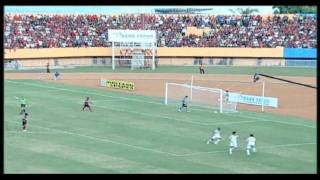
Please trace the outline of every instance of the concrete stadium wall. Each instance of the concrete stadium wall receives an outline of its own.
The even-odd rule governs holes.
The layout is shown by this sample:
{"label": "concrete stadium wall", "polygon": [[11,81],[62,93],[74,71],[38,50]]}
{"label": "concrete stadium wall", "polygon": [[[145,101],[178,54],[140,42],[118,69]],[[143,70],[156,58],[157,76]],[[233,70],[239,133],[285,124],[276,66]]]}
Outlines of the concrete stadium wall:
{"label": "concrete stadium wall", "polygon": [[[193,65],[201,63],[208,65],[222,65],[245,66],[280,66],[284,65],[283,48],[158,48],[157,53],[158,65]],[[17,60],[22,66],[26,67],[45,66],[48,62],[52,65],[60,66],[75,65],[81,65],[85,66],[92,65],[111,65],[112,48],[47,48],[45,49],[27,49],[5,50],[5,60]],[[93,64],[94,59],[98,63]],[[115,55],[119,55],[117,51]]]}
{"label": "concrete stadium wall", "polygon": [[87,58],[50,58],[32,59],[28,59],[18,60],[19,63],[24,67],[29,67],[46,66],[48,62],[51,66],[62,66],[75,65],[79,65],[88,66],[92,64],[92,59],[94,58],[89,57]]}
{"label": "concrete stadium wall", "polygon": [[[283,58],[283,48],[187,48],[173,48],[161,47],[157,49],[157,56],[160,57],[240,57],[263,58],[267,57],[274,58]],[[10,50],[6,49],[4,59],[31,59],[42,58],[81,57],[108,57],[112,56],[112,48],[103,48],[96,47],[92,48],[53,48],[31,49],[22,49]],[[117,51],[116,55],[119,55]]]}
{"label": "concrete stadium wall", "polygon": [[283,58],[270,59],[266,58],[265,59],[249,58],[198,58],[200,59],[192,58],[186,58],[172,57],[168,57],[166,58],[159,58],[159,62],[158,65],[193,65],[198,64],[194,61],[200,60],[205,65],[223,65],[244,66],[284,66],[285,62]]}
{"label": "concrete stadium wall", "polygon": [[[239,66],[285,66],[285,59],[277,58],[279,59],[271,59],[267,58],[263,59],[251,58],[201,58],[195,59],[197,58],[171,57],[165,57],[163,58],[158,58],[158,65],[171,65],[175,66],[184,65],[198,65],[200,61],[205,65],[216,65]],[[45,67],[49,62],[51,66],[94,66],[92,65],[101,66],[111,66],[111,58],[101,57],[94,57],[96,58],[88,57],[83,58],[51,58],[45,59],[47,58],[35,59],[28,59],[18,60],[18,63],[25,67]],[[95,64],[93,63],[94,59],[96,62]]]}

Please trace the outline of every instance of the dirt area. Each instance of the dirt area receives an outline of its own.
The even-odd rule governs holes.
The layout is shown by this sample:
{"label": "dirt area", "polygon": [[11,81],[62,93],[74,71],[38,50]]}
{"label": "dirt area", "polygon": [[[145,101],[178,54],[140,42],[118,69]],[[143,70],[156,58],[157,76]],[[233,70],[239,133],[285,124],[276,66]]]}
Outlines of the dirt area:
{"label": "dirt area", "polygon": [[[103,89],[107,87],[100,87],[99,82],[100,78],[114,80],[122,80],[135,83],[135,90],[133,93],[141,95],[164,97],[165,91],[165,82],[190,83],[191,79],[191,74],[187,74],[141,73],[62,73],[62,80],[54,81],[53,78],[53,74],[39,73],[5,73],[5,79],[41,79],[56,83],[60,83]],[[269,112],[273,113],[306,118],[316,120],[317,110],[317,90],[310,88],[282,82],[275,80],[265,78],[261,78],[261,81],[265,80],[265,97],[278,97],[279,108],[265,107],[265,112]],[[262,96],[262,83],[252,83],[252,76],[246,75],[202,75],[196,74],[193,83],[195,85],[209,87],[227,89],[230,91],[236,91],[244,94],[257,95]],[[298,82],[316,86],[316,77],[282,77],[282,78]],[[241,104],[237,108],[255,111],[261,111],[261,107]]]}

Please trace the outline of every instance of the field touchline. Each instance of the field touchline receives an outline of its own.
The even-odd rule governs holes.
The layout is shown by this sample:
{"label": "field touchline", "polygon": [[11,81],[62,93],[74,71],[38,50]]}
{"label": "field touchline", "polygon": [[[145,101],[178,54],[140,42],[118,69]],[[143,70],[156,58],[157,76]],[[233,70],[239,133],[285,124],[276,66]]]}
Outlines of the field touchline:
{"label": "field touchline", "polygon": [[22,134],[26,133],[31,134],[62,134],[64,133],[56,132],[38,132],[34,131],[36,132],[30,131],[23,132],[19,131],[5,131],[5,133],[16,134]]}
{"label": "field touchline", "polygon": [[[122,99],[139,102],[145,103],[149,103],[154,104],[163,105],[163,103],[159,103],[147,101],[139,100],[130,98],[122,97],[118,97],[105,95],[97,93],[80,91],[63,88],[52,87],[44,86],[38,84],[21,82],[16,82],[9,80],[5,80],[8,82],[17,84],[21,84],[38,87],[49,89],[57,89],[57,90],[73,92],[89,94],[100,96],[113,98]],[[262,118],[249,116],[243,115],[235,115],[226,113],[225,115],[229,116],[238,117],[240,116],[241,117],[259,120],[267,121],[276,123],[293,125],[297,126],[301,126],[315,129],[317,127],[305,125],[292,123],[276,121]],[[194,109],[197,110],[201,111],[205,111],[207,110]],[[211,111],[206,111],[209,112]],[[206,125],[208,125],[207,123]]]}

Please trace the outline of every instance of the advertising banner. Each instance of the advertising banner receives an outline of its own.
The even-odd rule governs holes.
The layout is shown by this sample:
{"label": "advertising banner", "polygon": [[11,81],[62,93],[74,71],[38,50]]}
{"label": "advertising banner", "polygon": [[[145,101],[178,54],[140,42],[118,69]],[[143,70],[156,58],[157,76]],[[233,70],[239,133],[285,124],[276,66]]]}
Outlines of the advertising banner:
{"label": "advertising banner", "polygon": [[277,108],[278,106],[278,99],[273,97],[267,97],[257,96],[249,95],[234,93],[229,93],[229,98],[227,99],[231,102],[235,102],[239,103],[255,105],[260,106],[262,105],[262,102],[264,106],[268,106]]}
{"label": "advertising banner", "polygon": [[133,91],[135,88],[134,83],[130,82],[121,81],[117,80],[107,80],[101,79],[100,82],[100,86],[107,87],[107,88],[120,89]]}
{"label": "advertising banner", "polygon": [[151,30],[108,30],[108,41],[119,42],[133,42],[148,43],[152,43],[156,42],[156,32]]}

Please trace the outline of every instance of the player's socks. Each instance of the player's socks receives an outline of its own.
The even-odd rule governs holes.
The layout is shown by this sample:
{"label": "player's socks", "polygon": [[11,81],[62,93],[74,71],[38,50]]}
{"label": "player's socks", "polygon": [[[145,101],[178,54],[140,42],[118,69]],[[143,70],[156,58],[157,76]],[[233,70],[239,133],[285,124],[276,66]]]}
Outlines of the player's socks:
{"label": "player's socks", "polygon": [[208,145],[210,142],[210,140],[208,140],[207,143]]}
{"label": "player's socks", "polygon": [[253,148],[253,152],[256,152],[256,148]]}
{"label": "player's socks", "polygon": [[232,152],[232,148],[229,148],[229,153],[231,156]]}
{"label": "player's socks", "polygon": [[217,143],[221,140],[217,139],[214,143],[215,144],[219,144]]}
{"label": "player's socks", "polygon": [[246,151],[248,156],[249,154],[250,156],[250,150],[248,149]]}

